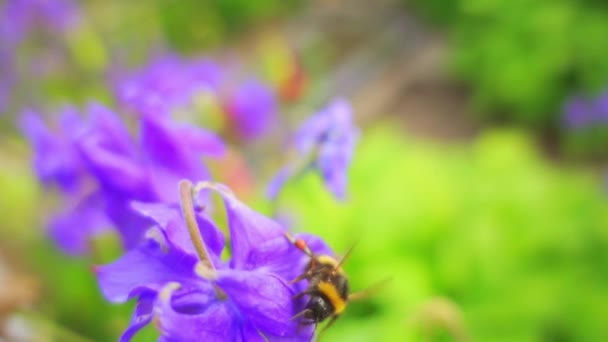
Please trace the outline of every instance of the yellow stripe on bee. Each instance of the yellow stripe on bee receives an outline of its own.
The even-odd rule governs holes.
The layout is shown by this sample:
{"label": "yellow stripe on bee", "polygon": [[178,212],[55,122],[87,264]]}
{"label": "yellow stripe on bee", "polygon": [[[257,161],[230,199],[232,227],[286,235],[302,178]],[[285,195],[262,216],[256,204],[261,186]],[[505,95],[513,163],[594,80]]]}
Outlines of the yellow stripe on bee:
{"label": "yellow stripe on bee", "polygon": [[[335,268],[339,264],[337,260],[334,258],[330,256],[325,255],[321,255],[317,256],[318,263],[325,265],[329,265]],[[337,271],[342,272],[342,268],[338,266]]]}
{"label": "yellow stripe on bee", "polygon": [[341,297],[336,288],[332,283],[321,281],[318,286],[320,292],[324,294],[326,298],[327,298],[334,308],[336,314],[340,314],[346,307],[346,301]]}

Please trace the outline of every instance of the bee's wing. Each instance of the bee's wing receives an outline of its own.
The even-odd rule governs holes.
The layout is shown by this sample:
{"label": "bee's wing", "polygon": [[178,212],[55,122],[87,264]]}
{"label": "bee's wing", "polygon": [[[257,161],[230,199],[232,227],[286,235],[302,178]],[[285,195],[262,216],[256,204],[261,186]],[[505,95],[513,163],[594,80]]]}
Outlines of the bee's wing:
{"label": "bee's wing", "polygon": [[377,292],[391,281],[391,278],[387,278],[367,288],[351,294],[347,297],[349,301],[358,300],[370,297],[372,295]]}

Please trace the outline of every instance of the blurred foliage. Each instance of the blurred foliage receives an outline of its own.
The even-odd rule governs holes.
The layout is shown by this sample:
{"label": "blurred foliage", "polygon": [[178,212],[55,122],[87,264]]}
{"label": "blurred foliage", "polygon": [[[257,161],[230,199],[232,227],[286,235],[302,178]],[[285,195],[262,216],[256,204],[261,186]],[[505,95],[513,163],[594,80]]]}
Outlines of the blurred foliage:
{"label": "blurred foliage", "polygon": [[447,26],[454,47],[452,65],[456,74],[473,87],[473,103],[479,113],[508,117],[518,122],[536,127],[550,127],[557,123],[562,103],[567,95],[580,92],[595,94],[608,84],[608,64],[606,60],[608,48],[604,41],[608,35],[608,5],[602,1],[540,0],[464,0],[446,2],[439,0],[413,0],[413,5],[434,20]]}
{"label": "blurred foliage", "polygon": [[[267,21],[276,17],[297,5],[302,1],[296,0],[283,1],[277,0],[260,0],[256,1],[240,0],[210,1],[184,0],[158,0],[160,17],[165,31],[171,43],[177,48],[184,51],[215,45],[225,40],[227,36],[243,29],[256,22]],[[206,25],[201,25],[202,21]]]}
{"label": "blurred foliage", "polygon": [[605,147],[608,146],[608,127],[605,125],[595,125],[579,129],[575,129],[568,132],[563,141],[563,151],[569,156],[576,158],[592,158],[597,161],[604,161],[608,160],[608,155]]}
{"label": "blurred foliage", "polygon": [[356,291],[390,277],[390,281],[367,300],[351,304],[342,318],[326,332],[327,340],[362,341],[376,340],[389,341],[419,340],[423,337],[439,340],[447,336],[484,341],[599,341],[608,339],[608,330],[603,319],[608,313],[608,298],[605,294],[608,277],[608,208],[604,193],[591,175],[576,170],[560,171],[541,160],[524,134],[507,131],[489,132],[478,139],[470,148],[421,145],[383,127],[364,137],[351,171],[350,202],[337,205],[324,190],[316,177],[307,177],[286,192],[284,205],[297,213],[297,228],[322,235],[340,254],[355,243],[355,248],[345,267],[350,276],[352,290]]}

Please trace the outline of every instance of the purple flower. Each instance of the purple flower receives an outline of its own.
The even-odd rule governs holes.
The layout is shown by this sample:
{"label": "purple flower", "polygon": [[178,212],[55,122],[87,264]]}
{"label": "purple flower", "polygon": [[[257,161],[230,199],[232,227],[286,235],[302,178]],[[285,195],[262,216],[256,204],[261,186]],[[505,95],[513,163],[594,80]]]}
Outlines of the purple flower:
{"label": "purple flower", "polygon": [[83,254],[88,250],[87,239],[105,230],[110,224],[99,209],[101,201],[100,194],[93,185],[93,181],[87,171],[81,157],[73,145],[82,130],[84,123],[74,108],[67,108],[60,112],[54,131],[46,126],[38,114],[31,110],[26,110],[21,117],[20,124],[25,135],[31,141],[34,152],[33,161],[34,170],[41,183],[48,188],[56,188],[61,195],[64,204],[62,209],[50,219],[48,230],[50,235],[65,252],[72,254]]}
{"label": "purple flower", "polygon": [[295,134],[294,143],[297,154],[295,162],[289,163],[280,170],[270,183],[268,190],[268,196],[272,199],[276,198],[282,188],[288,180],[306,170],[313,169],[319,172],[327,188],[339,199],[344,199],[346,195],[347,179],[347,172],[353,155],[353,151],[358,138],[358,131],[352,120],[352,110],[348,102],[342,99],[336,99],[326,107],[304,122]]}
{"label": "purple flower", "polygon": [[596,115],[598,122],[600,122],[604,124],[608,123],[608,91],[603,92],[605,93],[600,94],[600,96],[596,98],[595,103],[595,107]]}
{"label": "purple flower", "polygon": [[138,70],[125,76],[117,77],[114,87],[116,96],[120,102],[125,104],[139,114],[144,115],[167,116],[179,109],[193,109],[195,105],[195,97],[203,92],[207,92],[213,96],[216,101],[221,103],[229,129],[238,136],[246,140],[256,138],[267,131],[276,120],[277,102],[272,90],[260,82],[251,79],[239,85],[233,85],[224,74],[218,65],[206,59],[185,60],[175,56],[170,55],[159,58]]}
{"label": "purple flower", "polygon": [[[140,213],[151,218],[156,224],[146,234],[149,239],[138,248],[130,251],[115,262],[96,269],[102,292],[107,299],[114,302],[123,302],[136,297],[138,305],[129,328],[124,333],[120,341],[128,341],[137,331],[150,322],[154,322],[161,334],[160,341],[262,341],[266,338],[270,340],[299,341],[309,341],[313,332],[310,327],[298,327],[297,321],[290,319],[302,309],[303,304],[291,298],[304,288],[289,282],[302,272],[308,260],[305,255],[290,244],[284,236],[284,230],[279,224],[249,208],[232,195],[227,189],[219,185],[209,185],[222,195],[227,212],[231,257],[229,261],[222,261],[220,256],[224,246],[224,236],[204,212],[196,213],[197,227],[208,255],[206,261],[197,256],[197,250],[180,213],[176,208],[160,204],[132,204]],[[316,253],[331,254],[329,249],[318,237],[302,236]]]}
{"label": "purple flower", "polygon": [[592,108],[589,102],[584,99],[580,97],[576,97],[571,99],[565,104],[564,109],[564,121],[567,127],[571,129],[579,129],[587,126],[593,121]]}
{"label": "purple flower", "polygon": [[22,119],[22,128],[32,142],[34,151],[34,167],[41,182],[47,185],[56,185],[63,198],[64,211],[51,220],[49,233],[65,251],[75,254],[85,253],[88,239],[99,230],[98,226],[114,226],[119,232],[126,248],[130,248],[139,244],[149,220],[130,208],[130,201],[177,203],[178,199],[173,189],[180,179],[208,179],[208,172],[200,159],[200,155],[217,156],[223,152],[224,146],[218,138],[206,131],[193,127],[179,124],[166,117],[147,116],[139,118],[139,136],[134,136],[113,112],[98,104],[91,104],[86,111],[89,117],[82,119],[73,109],[63,112],[59,129],[55,132],[47,128],[37,115],[31,112],[25,113]]}
{"label": "purple flower", "polygon": [[239,135],[245,139],[253,139],[258,137],[269,130],[272,124],[276,122],[277,108],[277,104],[276,99],[271,89],[258,81],[253,80],[249,80],[235,89],[234,93],[228,96],[227,105],[227,113],[231,122],[233,127]]}
{"label": "purple flower", "polygon": [[67,0],[6,0],[0,10],[0,41],[12,44],[20,41],[33,29],[39,26],[60,32],[68,29],[77,23],[80,15],[78,6],[73,1]]}
{"label": "purple flower", "polygon": [[90,194],[79,194],[73,197],[65,197],[64,202],[65,209],[61,212],[54,215],[50,220],[48,226],[48,234],[59,245],[62,250],[71,255],[80,255],[88,253],[90,238],[96,235],[109,230],[112,224],[101,209],[104,203],[98,192]]}
{"label": "purple flower", "polygon": [[25,135],[31,142],[35,152],[33,162],[36,174],[42,183],[47,186],[58,186],[62,192],[77,192],[83,184],[86,172],[80,157],[77,152],[72,146],[75,137],[81,128],[83,123],[74,108],[66,108],[59,113],[56,131],[50,130],[34,110],[26,110],[21,117],[20,124]]}
{"label": "purple flower", "polygon": [[145,66],[125,76],[119,77],[114,86],[116,97],[123,103],[134,109],[137,113],[147,115],[169,115],[173,109],[188,105],[192,100],[193,96],[199,91],[207,89],[216,89],[221,79],[221,70],[216,64],[206,59],[187,61],[176,56],[170,55],[161,57]]}
{"label": "purple flower", "polygon": [[578,130],[592,127],[596,125],[604,125],[608,123],[608,92],[604,92],[595,98],[589,99],[582,97],[574,97],[568,100],[564,106],[563,120],[566,127],[573,130]]}

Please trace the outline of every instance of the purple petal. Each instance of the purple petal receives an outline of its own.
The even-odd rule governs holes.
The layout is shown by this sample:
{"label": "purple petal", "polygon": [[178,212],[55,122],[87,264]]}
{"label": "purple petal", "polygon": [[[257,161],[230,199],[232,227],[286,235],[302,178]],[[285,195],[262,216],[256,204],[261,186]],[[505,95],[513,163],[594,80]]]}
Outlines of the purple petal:
{"label": "purple petal", "polygon": [[229,107],[229,113],[237,131],[240,135],[247,139],[252,139],[259,136],[269,129],[272,124],[276,122],[276,115],[277,105],[275,97],[270,88],[255,80],[249,80],[240,86],[233,95],[230,100]]}
{"label": "purple petal", "polygon": [[153,226],[153,222],[148,218],[135,211],[131,206],[131,198],[118,194],[110,192],[105,193],[106,199],[105,211],[108,216],[120,233],[125,248],[129,249],[137,247],[141,242],[146,231]]}
{"label": "purple petal", "polygon": [[126,128],[113,113],[99,105],[93,104],[89,110],[92,117],[90,129],[82,134],[78,142],[79,151],[94,175],[105,187],[124,194],[131,194],[147,191],[146,187],[147,177],[145,170],[139,162],[135,146]]}
{"label": "purple petal", "polygon": [[350,164],[350,155],[352,150],[352,146],[328,145],[324,145],[319,152],[317,163],[323,180],[327,188],[339,199],[345,199],[346,194],[348,165]]}
{"label": "purple petal", "polygon": [[218,190],[218,193],[223,197],[227,213],[231,244],[232,258],[230,263],[230,267],[236,269],[243,269],[246,265],[250,252],[265,242],[272,240],[278,237],[283,237],[284,229],[277,223],[271,219],[251,209],[227,191]]}
{"label": "purple petal", "polygon": [[92,196],[84,200],[79,205],[65,213],[59,215],[53,218],[49,224],[49,234],[62,250],[71,255],[83,255],[89,252],[89,241],[91,237],[109,228],[110,224],[103,212],[99,210],[98,200]]}
{"label": "purple petal", "polygon": [[91,170],[104,186],[122,193],[135,193],[145,191],[147,178],[145,171],[135,162],[130,157],[114,153],[103,146],[101,140],[94,136],[90,136],[82,140],[79,145],[81,153]]}
{"label": "purple petal", "polygon": [[180,220],[179,210],[172,206],[166,204],[158,203],[151,203],[145,202],[133,201],[129,204],[135,211],[143,216],[147,217],[151,219],[157,224],[161,227],[167,227],[171,223]]}
{"label": "purple petal", "polygon": [[240,335],[239,318],[227,302],[218,300],[208,301],[201,311],[195,314],[180,313],[173,308],[172,298],[173,292],[168,292],[166,287],[160,294],[155,307],[155,314],[158,318],[158,322],[161,333],[160,341],[189,342],[207,341],[211,342],[238,341]]}
{"label": "purple petal", "polygon": [[184,148],[183,142],[175,128],[175,123],[168,118],[157,116],[147,116],[142,118],[141,139],[141,145],[147,153],[148,158],[161,165],[171,165],[172,168],[189,170],[190,166],[191,158],[189,153]]}
{"label": "purple petal", "polygon": [[298,258],[294,259],[289,259],[290,253],[292,250],[292,246],[284,236],[279,236],[255,246],[249,252],[246,262],[241,269],[252,270],[257,270],[262,269],[268,272],[277,274],[289,280],[295,278],[293,271],[293,263],[285,261],[287,260],[296,260],[305,256],[302,252],[298,253],[292,253]]}
{"label": "purple petal", "polygon": [[285,166],[278,171],[276,175],[272,178],[267,187],[266,196],[271,200],[275,200],[287,182],[293,175],[293,171],[291,167]]}
{"label": "purple petal", "polygon": [[[178,209],[164,204],[134,202],[130,204],[138,213],[155,221],[165,232],[170,243],[188,253],[192,255],[196,255],[196,251],[193,245],[183,219]],[[219,264],[221,253],[225,244],[225,238],[223,234],[211,220],[203,213],[198,213],[197,220],[200,232],[206,246],[211,253],[212,261],[215,265]]]}
{"label": "purple petal", "polygon": [[191,153],[198,153],[214,157],[220,157],[224,155],[226,149],[222,140],[215,134],[197,127],[185,125],[178,127],[178,134],[188,145],[191,149]]}
{"label": "purple petal", "polygon": [[[280,237],[267,241],[254,248],[250,253],[244,268],[250,270],[260,270],[275,274],[289,281],[294,279],[303,273],[310,258],[286,240],[285,236]],[[326,243],[318,237],[310,234],[297,234],[296,236],[303,239],[308,245],[312,252],[318,255],[325,255],[334,256],[333,252]]]}
{"label": "purple petal", "polygon": [[104,140],[104,146],[109,149],[117,153],[126,154],[134,154],[135,149],[133,140],[131,138],[128,129],[115,113],[100,104],[94,102],[88,105],[87,112],[90,116],[92,133],[100,135]]}
{"label": "purple petal", "polygon": [[129,326],[119,339],[119,342],[129,342],[133,337],[136,333],[149,323],[150,323],[153,317],[153,308],[154,302],[156,298],[156,293],[152,291],[143,293],[138,297],[136,308]]}
{"label": "purple petal", "polygon": [[180,203],[179,194],[176,190],[176,185],[183,179],[187,179],[193,182],[203,179],[208,179],[209,175],[205,167],[202,163],[195,166],[193,170],[179,169],[171,168],[175,165],[165,164],[160,164],[148,163],[147,168],[149,179],[149,183],[148,188],[152,195],[149,199],[151,201],[175,204]]}
{"label": "purple petal", "polygon": [[[186,129],[182,126],[178,126],[168,118],[147,116],[142,119],[142,138],[141,145],[146,155],[151,183],[157,199],[166,202],[178,202],[178,194],[175,187],[179,180],[186,179],[193,181],[208,179],[209,175],[207,170],[191,144],[202,144],[200,132],[193,129]],[[193,142],[190,138],[199,140]]]}
{"label": "purple petal", "polygon": [[[20,124],[21,128],[32,144],[34,152],[34,168],[41,181],[46,184],[58,184],[62,190],[71,192],[76,190],[81,180],[82,164],[75,150],[70,144],[69,138],[59,133],[52,133],[46,126],[38,114],[28,110],[23,113],[20,119]],[[61,117],[63,125],[67,126],[68,118],[71,118],[71,114],[66,111]],[[74,126],[73,131],[78,130]]]}
{"label": "purple petal", "polygon": [[129,251],[116,261],[112,263],[98,267],[96,271],[102,292],[107,299],[112,302],[123,302],[148,290],[157,291],[170,282],[178,282],[184,284],[193,284],[198,287],[203,288],[209,287],[206,282],[201,280],[194,274],[193,269],[197,260],[194,256],[181,252],[176,249],[163,250],[162,246],[153,241],[149,241],[146,245]]}
{"label": "purple petal", "polygon": [[331,117],[326,114],[326,111],[321,111],[308,119],[301,125],[296,134],[294,140],[296,148],[301,155],[306,155],[311,152],[318,143],[324,133],[328,131],[331,125]]}
{"label": "purple petal", "polygon": [[288,164],[277,174],[270,184],[268,194],[271,199],[275,199],[280,190],[287,180],[304,171],[311,166],[315,167],[319,171],[326,186],[338,199],[345,199],[347,184],[347,173],[358,137],[358,131],[352,120],[352,110],[348,102],[338,98],[303,123],[295,136],[294,143],[299,156],[296,162]]}
{"label": "purple petal", "polygon": [[214,88],[218,88],[222,79],[222,71],[218,65],[214,62],[210,60],[206,59],[200,59],[202,60],[193,61],[189,67],[188,73],[190,74],[193,80],[193,84],[199,87],[203,84],[209,87]]}
{"label": "purple petal", "polygon": [[132,106],[140,115],[166,116],[176,107],[187,105],[192,99],[195,92],[203,88],[218,88],[221,78],[221,71],[215,63],[203,59],[192,61],[183,60],[174,55],[164,55],[158,57],[142,68],[119,80],[115,86],[115,92],[120,101]]}
{"label": "purple petal", "polygon": [[296,314],[292,298],[294,294],[284,280],[274,274],[257,271],[252,272],[231,270],[220,270],[218,274],[217,284],[227,294],[231,301],[235,303],[241,313],[250,320],[253,325],[264,333],[280,336],[295,335],[298,323],[290,319]]}

